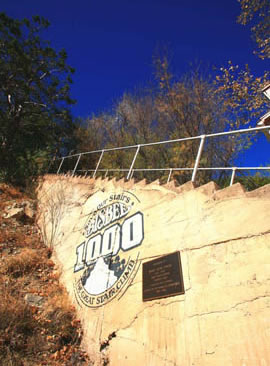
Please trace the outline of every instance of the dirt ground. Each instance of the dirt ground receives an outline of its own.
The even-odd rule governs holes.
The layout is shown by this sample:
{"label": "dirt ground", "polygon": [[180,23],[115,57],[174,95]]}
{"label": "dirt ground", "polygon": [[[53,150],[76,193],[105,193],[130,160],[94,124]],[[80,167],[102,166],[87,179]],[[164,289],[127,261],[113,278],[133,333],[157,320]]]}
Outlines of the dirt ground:
{"label": "dirt ground", "polygon": [[51,258],[51,252],[43,243],[38,229],[35,223],[35,200],[31,199],[17,189],[4,184],[0,184],[0,293],[1,297],[0,306],[0,365],[7,366],[50,365],[54,366],[61,365],[88,366],[92,364],[86,354],[80,347],[82,332],[80,322],[76,317],[75,309],[69,301],[66,291],[59,283],[59,275]]}

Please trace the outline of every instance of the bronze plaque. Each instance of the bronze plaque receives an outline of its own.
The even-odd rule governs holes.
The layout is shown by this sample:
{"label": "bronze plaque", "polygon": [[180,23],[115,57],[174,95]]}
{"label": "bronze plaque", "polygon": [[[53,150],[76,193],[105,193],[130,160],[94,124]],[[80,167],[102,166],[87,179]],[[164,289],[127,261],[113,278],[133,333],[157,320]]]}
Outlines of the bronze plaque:
{"label": "bronze plaque", "polygon": [[156,299],[183,294],[185,293],[183,279],[181,264],[180,252],[178,251],[171,254],[163,256],[148,262],[143,263],[143,301],[146,301]]}

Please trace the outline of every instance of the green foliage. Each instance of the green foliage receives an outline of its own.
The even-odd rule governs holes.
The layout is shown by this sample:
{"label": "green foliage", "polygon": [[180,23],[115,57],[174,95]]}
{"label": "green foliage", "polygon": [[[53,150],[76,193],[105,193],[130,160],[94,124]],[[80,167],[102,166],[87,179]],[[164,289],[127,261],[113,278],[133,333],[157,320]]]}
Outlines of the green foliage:
{"label": "green foliage", "polygon": [[[241,184],[246,190],[247,191],[251,191],[270,183],[270,178],[269,173],[262,173],[258,172],[254,175],[250,175],[248,171],[246,174],[238,172],[234,180],[234,183],[241,183]],[[215,181],[221,189],[222,188],[228,187],[230,184],[231,176],[228,175],[220,177],[221,178],[217,180],[215,180]]]}
{"label": "green foliage", "polygon": [[248,175],[244,175],[237,177],[236,176],[235,183],[238,182],[242,184],[245,188],[247,191],[251,191],[255,189],[270,183],[270,179],[269,172],[267,175],[266,173],[262,174],[258,172],[256,174],[252,176]]}
{"label": "green foliage", "polygon": [[66,64],[67,55],[64,49],[58,52],[51,48],[49,42],[42,39],[41,33],[49,26],[49,22],[41,17],[35,16],[31,19],[15,20],[2,13],[0,13],[0,152],[1,158],[0,165],[1,175],[6,180],[19,184],[23,184],[27,178],[33,176],[40,171],[46,158],[69,144],[75,127],[68,107],[75,102],[70,97],[70,77],[74,70]]}

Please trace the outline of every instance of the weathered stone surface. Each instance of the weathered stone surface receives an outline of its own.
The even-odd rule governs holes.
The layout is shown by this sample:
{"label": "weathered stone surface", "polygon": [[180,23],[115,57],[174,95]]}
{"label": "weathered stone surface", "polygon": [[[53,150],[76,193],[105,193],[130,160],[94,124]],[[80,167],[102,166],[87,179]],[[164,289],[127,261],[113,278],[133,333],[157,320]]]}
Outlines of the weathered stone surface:
{"label": "weathered stone surface", "polygon": [[196,189],[196,184],[191,181],[189,181],[187,182],[182,185],[178,187],[177,188],[177,192],[179,193],[183,193],[194,189],[195,187]]}
{"label": "weathered stone surface", "polygon": [[139,181],[135,184],[138,186],[145,186],[147,184],[146,179],[143,179]]}
{"label": "weathered stone surface", "polygon": [[239,183],[236,183],[231,186],[225,188],[216,192],[214,198],[215,199],[219,200],[224,199],[229,199],[235,197],[241,198],[240,197],[245,195],[245,190],[243,186]]}
{"label": "weathered stone surface", "polygon": [[157,179],[156,180],[150,183],[149,186],[154,186],[158,185],[159,187],[160,183],[160,181],[161,180]]}
{"label": "weathered stone surface", "polygon": [[268,184],[266,185],[261,187],[257,189],[246,193],[247,196],[252,197],[259,198],[268,196],[269,198],[270,194],[270,184]]}
{"label": "weathered stone surface", "polygon": [[29,203],[31,202],[26,202],[26,204],[24,208],[24,212],[25,214],[28,218],[29,219],[34,221],[35,216],[35,212],[34,208],[32,204]]}
{"label": "weathered stone surface", "polygon": [[163,187],[178,193],[177,188],[178,188],[174,180],[171,181],[163,185]]}
{"label": "weathered stone surface", "polygon": [[6,214],[4,214],[5,219],[6,218],[10,218],[12,217],[15,218],[19,218],[22,214],[23,216],[23,211],[24,211],[23,207],[10,207],[12,208],[8,209]]}
{"label": "weathered stone surface", "polygon": [[[265,366],[270,364],[269,336],[270,332],[269,313],[270,302],[269,275],[270,223],[266,218],[270,209],[270,196],[259,194],[256,199],[245,194],[242,188],[236,185],[212,199],[207,196],[208,189],[201,192],[188,184],[189,190],[177,194],[161,186],[139,186],[135,184],[124,189],[103,181],[97,183],[83,179],[62,178],[47,175],[39,189],[39,224],[45,238],[52,240],[47,244],[55,247],[55,255],[62,267],[62,280],[76,305],[85,330],[84,342],[90,355],[95,361],[95,365],[102,365],[107,358],[112,366],[156,365],[237,366]],[[77,290],[76,284],[83,283],[80,276],[85,270],[79,270],[79,253],[83,253],[79,246],[94,237],[88,225],[89,235],[85,235],[90,217],[95,217],[94,209],[110,207],[109,202],[126,202],[125,194],[133,203],[128,214],[115,222],[121,229],[130,227],[129,237],[122,234],[122,243],[132,242],[138,233],[135,229],[137,224],[134,220],[131,230],[131,217],[144,218],[143,240],[137,246],[125,251],[121,247],[113,260],[119,255],[118,266],[123,259],[133,267],[125,281],[125,270],[117,281],[124,281],[120,290],[115,296],[94,307],[91,301],[98,298],[90,295],[88,300],[79,296],[88,294]],[[142,300],[142,263],[180,249],[185,290],[185,294],[144,302]],[[82,267],[92,271],[88,278],[96,278],[96,282],[90,282],[92,287],[98,286],[105,269],[108,282],[114,280],[113,267],[104,266],[102,254],[93,262],[89,261],[89,268],[85,264],[95,250],[94,245],[87,249]],[[97,232],[102,234],[116,224],[111,223]]]}
{"label": "weathered stone surface", "polygon": [[125,178],[122,178],[117,181],[117,186],[121,186],[119,187],[123,188],[125,184]]}
{"label": "weathered stone surface", "polygon": [[25,295],[25,300],[29,305],[38,307],[42,307],[43,301],[44,303],[44,298],[41,296],[30,293],[29,293]]}
{"label": "weathered stone surface", "polygon": [[6,211],[3,215],[3,217],[8,218],[13,218],[20,221],[25,222],[34,222],[35,217],[35,213],[33,203],[29,201],[24,201],[20,202],[17,202],[12,205],[7,207]]}
{"label": "weathered stone surface", "polygon": [[133,178],[125,182],[125,184],[124,188],[127,189],[128,189],[134,186],[135,182],[135,181]]}
{"label": "weathered stone surface", "polygon": [[210,182],[208,183],[203,185],[195,189],[199,192],[206,195],[210,197],[217,192],[219,188],[217,184],[214,182]]}

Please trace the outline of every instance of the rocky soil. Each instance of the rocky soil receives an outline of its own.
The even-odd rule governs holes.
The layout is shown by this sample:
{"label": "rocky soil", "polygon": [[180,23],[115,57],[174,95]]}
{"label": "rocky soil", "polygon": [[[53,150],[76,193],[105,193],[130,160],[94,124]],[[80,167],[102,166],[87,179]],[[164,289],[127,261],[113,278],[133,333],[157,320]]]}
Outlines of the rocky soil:
{"label": "rocky soil", "polygon": [[38,229],[35,223],[35,200],[31,199],[16,189],[0,183],[0,297],[0,365],[7,366],[15,366],[44,365],[48,366],[71,365],[88,366],[92,364],[85,353],[80,347],[82,332],[80,321],[76,318],[75,309],[70,303],[66,292],[59,282],[59,275],[54,263],[51,258],[51,251],[43,243]]}

